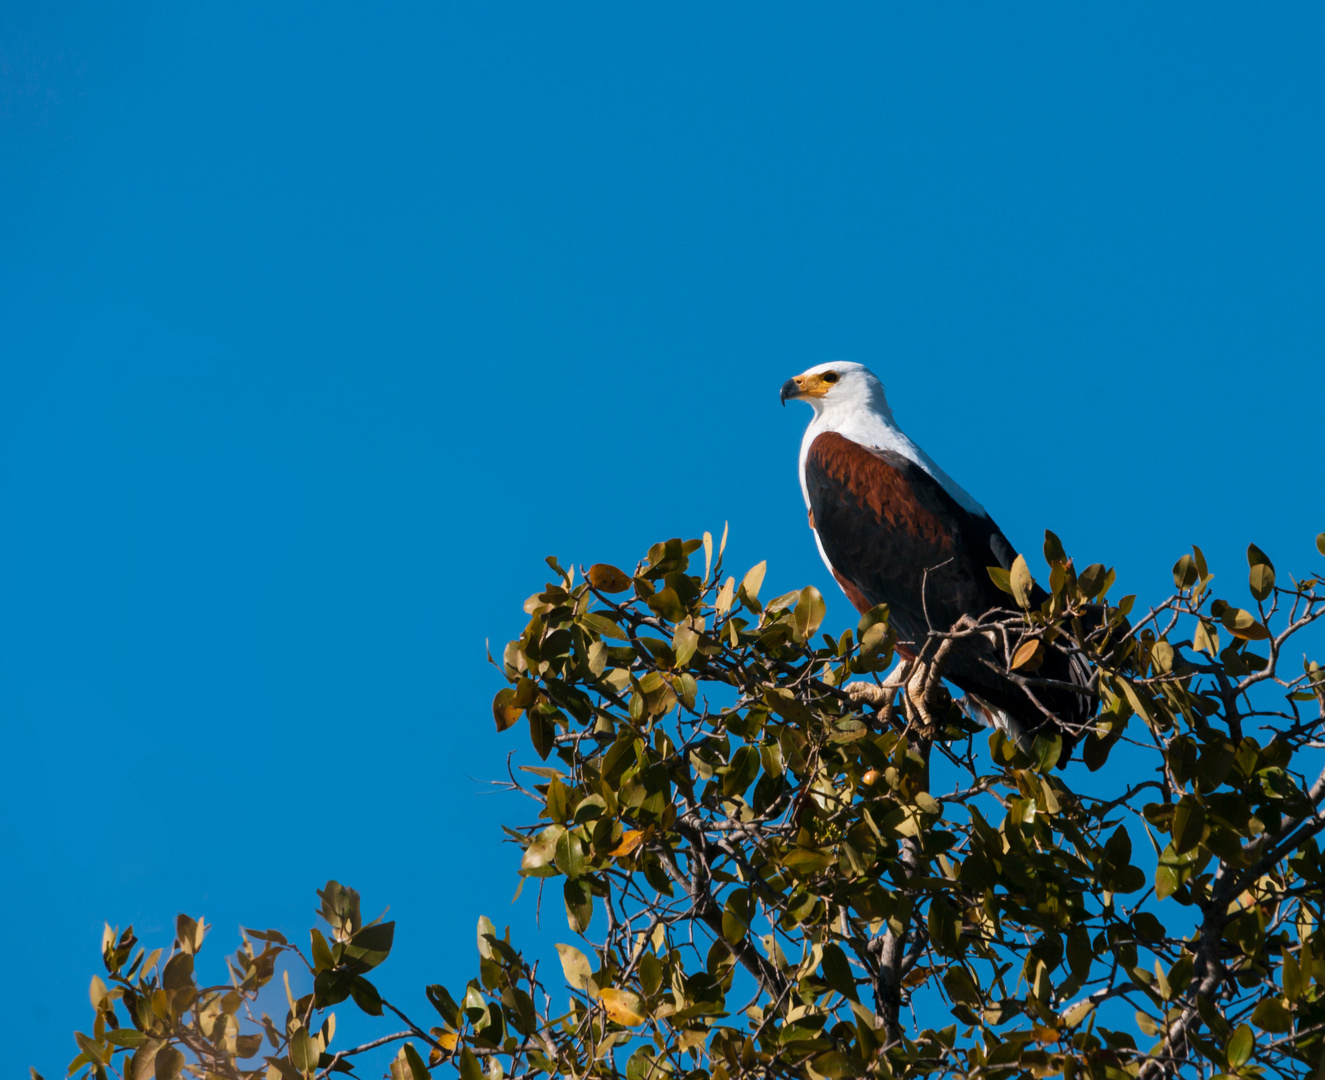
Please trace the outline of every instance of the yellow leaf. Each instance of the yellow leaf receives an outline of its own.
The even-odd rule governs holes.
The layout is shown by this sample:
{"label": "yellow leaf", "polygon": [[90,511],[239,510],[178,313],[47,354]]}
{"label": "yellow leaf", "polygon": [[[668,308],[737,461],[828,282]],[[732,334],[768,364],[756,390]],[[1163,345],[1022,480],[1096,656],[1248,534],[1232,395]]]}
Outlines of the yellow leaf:
{"label": "yellow leaf", "polygon": [[734,577],[729,576],[721,588],[715,602],[715,611],[718,618],[722,617],[730,608],[733,601],[735,589],[735,581]]}
{"label": "yellow leaf", "polygon": [[585,990],[592,975],[592,969],[586,956],[579,950],[572,946],[557,943],[556,947],[567,983],[572,989]]}
{"label": "yellow leaf", "polygon": [[1012,670],[1024,670],[1028,672],[1034,672],[1042,665],[1044,657],[1044,651],[1041,641],[1033,638],[1026,641],[1016,650],[1012,658],[1011,666]]}
{"label": "yellow leaf", "polygon": [[493,701],[493,715],[499,732],[507,730],[519,719],[524,710],[514,705],[513,700],[517,691],[509,686],[499,691]]}
{"label": "yellow leaf", "polygon": [[598,996],[602,1002],[609,1018],[614,1022],[628,1027],[639,1026],[645,1022],[642,1003],[637,995],[631,992],[615,988],[607,988],[599,991]]}
{"label": "yellow leaf", "polygon": [[1056,791],[1049,777],[1041,776],[1039,780],[1041,789],[1044,797],[1046,809],[1049,814],[1055,815],[1061,812],[1061,805],[1057,798]]}
{"label": "yellow leaf", "polygon": [[766,559],[754,567],[745,575],[741,586],[746,596],[751,599],[756,599],[763,582],[767,567]]}
{"label": "yellow leaf", "polygon": [[1065,1026],[1070,1028],[1079,1025],[1094,1008],[1094,1002],[1087,1000],[1078,1003],[1067,1010],[1062,1019]]}
{"label": "yellow leaf", "polygon": [[442,1049],[453,1052],[458,1044],[458,1034],[451,1032],[444,1032],[436,1038],[438,1044]]}
{"label": "yellow leaf", "polygon": [[1031,598],[1034,581],[1023,555],[1017,555],[1010,572],[1010,585],[1014,599],[1021,608],[1028,609],[1031,605]]}
{"label": "yellow leaf", "polygon": [[1213,657],[1219,652],[1219,638],[1217,629],[1208,620],[1200,619],[1193,633],[1193,648],[1204,652]]}
{"label": "yellow leaf", "polygon": [[1118,679],[1127,700],[1135,712],[1149,725],[1153,726],[1154,723],[1151,712],[1147,704],[1141,697],[1136,689],[1125,679]]}
{"label": "yellow leaf", "polygon": [[631,578],[618,568],[609,564],[598,563],[591,566],[588,571],[587,575],[590,585],[598,591],[609,593],[619,593],[630,587]]}
{"label": "yellow leaf", "polygon": [[612,857],[622,857],[630,855],[640,846],[644,839],[644,832],[640,830],[627,830],[623,835],[619,845],[609,853]]}
{"label": "yellow leaf", "polygon": [[1264,640],[1270,636],[1268,630],[1248,611],[1229,606],[1223,610],[1222,621],[1225,627],[1236,637],[1248,640]]}

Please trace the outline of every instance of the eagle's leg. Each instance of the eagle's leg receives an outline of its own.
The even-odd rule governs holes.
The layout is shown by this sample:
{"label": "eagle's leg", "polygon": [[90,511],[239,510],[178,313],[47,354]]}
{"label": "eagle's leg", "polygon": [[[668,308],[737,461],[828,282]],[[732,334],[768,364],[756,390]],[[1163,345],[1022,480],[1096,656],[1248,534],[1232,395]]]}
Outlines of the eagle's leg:
{"label": "eagle's leg", "polygon": [[879,684],[864,681],[850,683],[844,688],[847,694],[855,701],[863,703],[875,709],[878,715],[878,723],[884,727],[892,726],[897,688],[905,684],[912,665],[912,659],[899,658],[898,662]]}
{"label": "eagle's leg", "polygon": [[860,702],[877,709],[881,708],[890,703],[898,687],[904,684],[908,676],[912,660],[901,657],[880,683],[860,681],[849,683],[843,689],[853,701]]}
{"label": "eagle's leg", "polygon": [[[922,650],[906,683],[905,702],[910,723],[924,740],[931,740],[938,734],[939,724],[936,718],[947,704],[948,694],[943,685],[943,671],[956,638],[949,636],[939,639],[931,637]],[[963,616],[952,628],[953,633],[971,629],[975,622],[968,616]],[[924,657],[934,644],[932,655]]]}
{"label": "eagle's leg", "polygon": [[932,688],[940,681],[934,678],[935,673],[931,666],[922,663],[916,665],[915,669],[906,683],[904,703],[910,725],[915,728],[927,739],[932,739],[937,727],[932,714]]}

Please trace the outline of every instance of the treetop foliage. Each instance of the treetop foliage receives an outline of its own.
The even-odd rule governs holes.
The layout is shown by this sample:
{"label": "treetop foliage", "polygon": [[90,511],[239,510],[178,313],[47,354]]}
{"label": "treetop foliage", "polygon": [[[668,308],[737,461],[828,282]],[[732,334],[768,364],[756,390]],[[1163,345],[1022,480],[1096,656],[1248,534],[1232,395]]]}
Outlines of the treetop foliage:
{"label": "treetop foliage", "polygon": [[[1317,836],[1325,827],[1325,670],[1294,651],[1293,638],[1325,614],[1321,577],[1282,578],[1263,551],[1248,547],[1248,607],[1219,596],[1199,547],[1176,561],[1172,596],[1141,611],[1102,564],[1079,569],[1047,532],[1048,598],[1035,606],[1025,560],[997,580],[1009,605],[969,625],[933,630],[916,660],[895,667],[887,607],[875,608],[837,638],[822,632],[826,602],[813,586],[763,601],[763,562],[738,578],[723,574],[725,538],[659,542],[631,573],[599,563],[578,574],[549,558],[555,579],[524,603],[529,623],[496,662],[507,682],[492,704],[498,730],[527,731],[535,755],[509,767],[507,787],[530,798],[528,820],[505,831],[519,850],[519,876],[567,921],[552,974],[485,918],[478,923],[478,974],[464,986],[428,986],[419,1003],[386,1002],[370,977],[392,949],[393,923],[361,921],[358,893],[333,881],[320,891],[322,923],[302,947],[276,931],[245,931],[220,983],[201,982],[195,964],[207,927],[180,915],[172,947],[145,953],[132,932],[107,930],[90,1034],[80,1033],[71,1075],[306,1080],[352,1070],[359,1053],[390,1045],[392,1080],[426,1080],[439,1069],[473,1080],[554,1076],[665,1080],[750,1077],[1123,1077],[1325,1075],[1325,878]],[[1007,671],[1032,688],[1046,649],[1068,649],[1091,664],[1101,708],[1067,768],[1062,737],[1046,730],[1024,746],[979,728],[941,680],[946,652],[977,633],[994,642]],[[257,996],[286,963],[307,966],[314,987],[277,1020],[259,1011]],[[381,1036],[361,1045],[336,1044],[336,1007],[393,1019]]]}

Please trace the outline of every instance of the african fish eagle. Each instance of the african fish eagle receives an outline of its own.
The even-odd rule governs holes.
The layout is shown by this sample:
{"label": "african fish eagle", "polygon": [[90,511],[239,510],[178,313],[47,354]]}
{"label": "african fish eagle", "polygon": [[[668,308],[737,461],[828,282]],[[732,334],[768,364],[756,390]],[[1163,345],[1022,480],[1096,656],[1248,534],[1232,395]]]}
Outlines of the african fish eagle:
{"label": "african fish eagle", "polygon": [[[880,380],[861,363],[839,362],[816,365],[782,384],[780,400],[805,400],[815,411],[803,437],[799,458],[800,483],[820,556],[854,606],[862,613],[881,603],[889,604],[889,620],[903,658],[916,655],[930,628],[945,632],[965,614],[977,619],[993,609],[1009,607],[1009,598],[995,586],[986,568],[996,565],[1010,570],[1017,554],[988,513],[897,426]],[[1034,686],[1035,701],[998,664],[992,643],[981,636],[957,642],[943,675],[963,691],[984,716],[1025,748],[1038,730],[1055,729],[1064,736],[1062,761],[1095,707],[1095,695],[1084,687],[1090,674],[1083,662],[1051,647],[1035,677],[1083,687],[1079,692],[1060,687]]]}

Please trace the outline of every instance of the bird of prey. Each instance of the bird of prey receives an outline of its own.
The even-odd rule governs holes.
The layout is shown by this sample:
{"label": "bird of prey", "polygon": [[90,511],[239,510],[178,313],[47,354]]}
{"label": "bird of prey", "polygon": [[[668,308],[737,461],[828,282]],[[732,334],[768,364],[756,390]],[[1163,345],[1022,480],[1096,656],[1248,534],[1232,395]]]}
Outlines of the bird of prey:
{"label": "bird of prey", "polygon": [[[1008,597],[991,581],[989,566],[1011,569],[1017,554],[988,513],[897,426],[880,380],[860,363],[840,362],[817,365],[783,383],[780,400],[804,400],[815,412],[801,443],[798,472],[811,526],[822,559],[854,606],[863,613],[884,602],[903,658],[915,657],[930,630],[947,631],[965,615],[978,619],[993,609],[1008,607]],[[1040,706],[1000,667],[991,641],[980,635],[957,642],[943,672],[990,721],[1025,748],[1037,731],[1053,730],[1064,735],[1063,762],[1077,733],[1095,710],[1095,695],[1084,688],[1089,675],[1084,663],[1055,648],[1048,648],[1037,677],[1082,686],[1082,691],[1037,686],[1033,691]]]}

